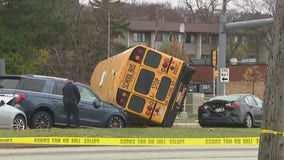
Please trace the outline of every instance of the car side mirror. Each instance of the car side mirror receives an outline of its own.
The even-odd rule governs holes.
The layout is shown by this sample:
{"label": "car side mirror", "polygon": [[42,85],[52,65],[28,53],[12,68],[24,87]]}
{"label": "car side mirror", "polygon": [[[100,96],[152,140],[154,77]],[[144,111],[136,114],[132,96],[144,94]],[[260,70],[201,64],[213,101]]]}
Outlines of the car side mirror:
{"label": "car side mirror", "polygon": [[6,103],[2,100],[1,99],[0,106],[2,106]]}
{"label": "car side mirror", "polygon": [[97,109],[102,106],[102,102],[100,100],[96,99],[93,103],[94,107]]}

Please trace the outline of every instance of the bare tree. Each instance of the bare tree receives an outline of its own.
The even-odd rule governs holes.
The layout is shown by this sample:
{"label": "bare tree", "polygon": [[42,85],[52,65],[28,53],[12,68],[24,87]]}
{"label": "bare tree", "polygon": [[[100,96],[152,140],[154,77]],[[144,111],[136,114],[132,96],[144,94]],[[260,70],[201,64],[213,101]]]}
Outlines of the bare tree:
{"label": "bare tree", "polygon": [[248,67],[244,74],[242,75],[243,77],[243,81],[246,83],[250,83],[252,87],[252,94],[256,94],[255,93],[256,82],[260,81],[264,81],[265,79],[265,73],[262,72],[258,70],[258,66],[251,66],[253,67]]}
{"label": "bare tree", "polygon": [[284,70],[284,11],[284,0],[276,0],[276,10],[274,15],[273,38],[273,44],[272,53],[269,58],[269,62],[268,73],[266,83],[266,87],[264,95],[264,114],[263,121],[261,129],[260,143],[258,155],[258,160],[284,160],[284,138],[283,134],[284,128],[284,80],[283,76]]}
{"label": "bare tree", "polygon": [[[271,52],[272,40],[271,36],[272,26],[270,25],[257,28],[246,29],[230,30],[228,36],[229,41],[228,50],[228,58],[232,57],[237,58],[235,57],[242,58],[247,58],[249,57],[257,59],[258,53],[267,51],[267,52]],[[245,0],[243,1],[231,1],[230,6],[231,6],[229,11],[227,20],[232,22],[239,21],[248,21],[258,19],[262,19],[271,17],[275,0]],[[235,41],[235,39],[238,35],[239,41]],[[242,37],[246,39],[245,41],[241,41]],[[263,51],[263,47],[265,50]]]}
{"label": "bare tree", "polygon": [[237,8],[240,12],[253,13],[265,13],[270,14],[272,15],[275,9],[275,0],[244,0],[240,1],[232,1],[233,4],[235,8]]}
{"label": "bare tree", "polygon": [[217,12],[218,11],[220,11],[220,7],[218,10],[218,8],[220,5],[218,0],[184,0],[185,8],[188,8],[186,12],[188,14],[192,17],[192,21],[196,22],[211,23],[215,22],[216,19],[213,18]]}

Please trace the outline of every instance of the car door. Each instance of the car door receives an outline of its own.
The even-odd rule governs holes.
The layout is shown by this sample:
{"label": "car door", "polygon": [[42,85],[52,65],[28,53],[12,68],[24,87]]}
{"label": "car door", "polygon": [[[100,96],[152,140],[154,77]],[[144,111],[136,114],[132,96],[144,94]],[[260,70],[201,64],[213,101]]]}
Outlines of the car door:
{"label": "car door", "polygon": [[105,111],[103,105],[102,105],[95,107],[94,105],[94,101],[96,101],[100,99],[95,95],[91,89],[85,86],[76,84],[79,90],[81,97],[81,99],[79,103],[79,108],[80,124],[83,126],[102,127],[104,127],[107,119]]}
{"label": "car door", "polygon": [[257,116],[257,120],[258,118],[261,122],[262,121],[263,111],[263,107],[262,109],[263,105],[263,101],[259,98],[255,96],[253,96],[253,97],[256,102],[257,106],[255,107],[259,108],[260,112],[260,113],[255,116]]}
{"label": "car door", "polygon": [[7,110],[7,106],[4,105],[6,104],[2,104],[1,106],[0,104],[0,128],[7,128],[9,123],[9,126],[11,122],[12,124],[9,112]]}
{"label": "car door", "polygon": [[5,104],[7,103],[13,99],[14,97],[14,95],[3,94],[1,95],[0,96],[0,128],[5,128],[10,127],[10,126],[12,122],[11,118],[12,119],[10,114],[9,107],[13,107]]}
{"label": "car door", "polygon": [[55,123],[66,124],[66,114],[64,110],[63,97],[62,89],[65,84],[65,82],[63,81],[53,81],[51,94],[50,93],[49,100],[54,112],[54,121]]}
{"label": "car door", "polygon": [[249,95],[245,97],[245,101],[248,105],[249,109],[251,112],[253,116],[253,119],[256,124],[260,124],[261,123],[261,119],[262,111],[261,109],[257,104],[254,98],[252,98],[254,97]]}

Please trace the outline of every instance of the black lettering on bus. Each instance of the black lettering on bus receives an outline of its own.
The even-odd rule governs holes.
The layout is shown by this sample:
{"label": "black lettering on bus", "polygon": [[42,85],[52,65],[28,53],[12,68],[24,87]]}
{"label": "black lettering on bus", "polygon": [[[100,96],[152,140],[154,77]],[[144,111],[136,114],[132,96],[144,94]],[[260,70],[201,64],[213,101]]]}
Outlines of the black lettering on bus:
{"label": "black lettering on bus", "polygon": [[154,89],[158,89],[159,83],[160,83],[159,79],[155,77],[152,84],[152,88]]}
{"label": "black lettering on bus", "polygon": [[128,89],[129,87],[130,82],[133,80],[133,75],[135,71],[136,65],[134,64],[130,64],[128,70],[128,72],[125,77],[122,85],[122,88]]}
{"label": "black lettering on bus", "polygon": [[177,102],[179,106],[182,104],[182,101],[186,91],[186,88],[182,88],[184,89],[180,92],[178,94],[176,102]]}
{"label": "black lettering on bus", "polygon": [[133,78],[133,74],[127,73],[124,80],[122,87],[128,89],[129,85],[129,84],[132,80]]}
{"label": "black lettering on bus", "polygon": [[131,63],[128,69],[128,72],[134,73],[135,71],[136,65],[132,64]]}
{"label": "black lettering on bus", "polygon": [[166,97],[166,101],[170,101],[169,100],[171,97],[174,90],[175,83],[173,80],[172,82],[169,89],[168,93]]}

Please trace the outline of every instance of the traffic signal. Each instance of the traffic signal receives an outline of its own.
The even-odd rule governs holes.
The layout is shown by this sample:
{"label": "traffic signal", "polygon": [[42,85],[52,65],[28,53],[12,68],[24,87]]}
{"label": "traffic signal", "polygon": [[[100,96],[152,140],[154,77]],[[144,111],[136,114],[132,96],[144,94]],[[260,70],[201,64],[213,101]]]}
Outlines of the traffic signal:
{"label": "traffic signal", "polygon": [[218,54],[217,50],[212,50],[211,53],[211,63],[212,67],[217,67],[217,54]]}

